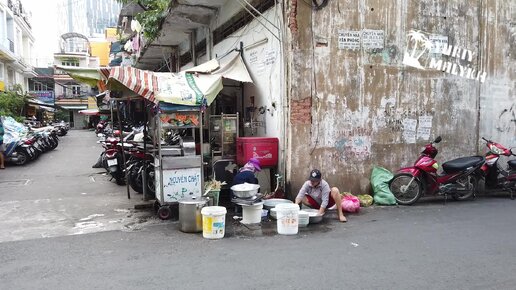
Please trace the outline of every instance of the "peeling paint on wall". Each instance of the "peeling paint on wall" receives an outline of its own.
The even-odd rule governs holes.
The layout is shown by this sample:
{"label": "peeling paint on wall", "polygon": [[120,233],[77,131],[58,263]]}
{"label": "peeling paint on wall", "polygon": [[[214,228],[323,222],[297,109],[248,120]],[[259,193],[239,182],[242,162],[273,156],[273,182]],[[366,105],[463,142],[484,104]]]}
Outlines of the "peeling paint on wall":
{"label": "peeling paint on wall", "polygon": [[[433,0],[410,1],[406,0],[381,1],[373,0],[334,0],[323,10],[315,11],[304,5],[297,5],[296,18],[299,29],[291,51],[290,91],[291,105],[307,98],[312,98],[311,122],[291,122],[292,161],[290,182],[295,189],[305,180],[307,168],[316,167],[332,175],[326,177],[331,184],[352,192],[365,192],[372,167],[377,164],[392,170],[411,163],[418,156],[420,146],[439,135],[443,137],[442,149],[438,160],[447,160],[465,155],[476,154],[479,147],[477,143],[480,136],[496,136],[504,144],[515,143],[516,125],[510,120],[511,106],[515,104],[516,81],[515,63],[514,28],[510,27],[515,8],[510,0],[495,0],[491,1]],[[427,68],[432,58],[434,69],[414,69],[403,64],[407,35],[413,28],[428,32],[429,45],[421,56],[421,66]],[[351,45],[339,50],[339,32],[361,32],[365,29],[384,31],[383,49],[351,49]],[[451,48],[448,56],[438,52],[438,47]],[[316,47],[317,39],[324,39],[328,46]],[[484,81],[483,83],[465,79],[466,75]]]}

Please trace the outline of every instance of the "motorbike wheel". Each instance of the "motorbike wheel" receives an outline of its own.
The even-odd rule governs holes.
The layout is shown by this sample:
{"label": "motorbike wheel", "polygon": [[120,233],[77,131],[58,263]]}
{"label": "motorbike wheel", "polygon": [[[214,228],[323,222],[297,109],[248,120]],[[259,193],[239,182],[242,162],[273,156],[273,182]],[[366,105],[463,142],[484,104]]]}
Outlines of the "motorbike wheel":
{"label": "motorbike wheel", "polygon": [[115,176],[115,181],[117,185],[125,185],[125,181],[123,177],[117,176],[116,178]]}
{"label": "motorbike wheel", "polygon": [[148,170],[147,177],[147,182],[148,196],[153,197],[155,197],[155,177],[154,168],[152,168]]}
{"label": "motorbike wheel", "polygon": [[459,192],[452,194],[452,198],[457,201],[464,201],[469,199],[475,196],[478,189],[478,180],[476,177],[472,176],[471,175],[469,181],[471,188],[471,190],[466,192]]}
{"label": "motorbike wheel", "polygon": [[30,159],[27,153],[21,150],[18,150],[17,152],[17,156],[18,156],[17,160],[15,164],[18,165],[22,165],[26,164],[29,160]]}
{"label": "motorbike wheel", "polygon": [[139,193],[143,193],[143,182],[141,174],[138,174],[138,172],[140,168],[140,166],[133,166],[129,174],[130,176],[130,185],[133,190]]}
{"label": "motorbike wheel", "polygon": [[[397,200],[398,204],[405,205],[410,205],[414,203],[421,197],[422,193],[422,187],[421,183],[418,179],[407,173],[401,173],[395,175],[389,185],[391,191]],[[410,187],[407,186],[414,177],[414,179],[410,185]]]}

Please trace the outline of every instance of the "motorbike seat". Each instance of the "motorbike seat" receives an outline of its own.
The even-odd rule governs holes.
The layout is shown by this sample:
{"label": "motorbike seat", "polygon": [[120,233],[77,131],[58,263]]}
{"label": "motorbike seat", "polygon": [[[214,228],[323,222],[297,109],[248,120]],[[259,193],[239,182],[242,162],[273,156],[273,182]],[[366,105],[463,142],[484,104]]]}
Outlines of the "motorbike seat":
{"label": "motorbike seat", "polygon": [[516,169],[516,160],[509,160],[508,162],[508,166],[512,169]]}
{"label": "motorbike seat", "polygon": [[484,157],[480,156],[472,156],[468,157],[463,157],[448,161],[442,164],[442,167],[444,171],[448,173],[460,171],[465,169],[469,167],[474,167],[479,166],[485,162],[485,161]]}

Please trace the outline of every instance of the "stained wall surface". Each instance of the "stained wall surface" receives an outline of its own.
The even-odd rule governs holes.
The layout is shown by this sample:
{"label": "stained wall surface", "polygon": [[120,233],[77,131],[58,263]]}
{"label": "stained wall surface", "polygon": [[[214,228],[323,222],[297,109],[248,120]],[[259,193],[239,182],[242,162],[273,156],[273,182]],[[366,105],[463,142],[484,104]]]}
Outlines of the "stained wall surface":
{"label": "stained wall surface", "polygon": [[516,3],[510,0],[421,0],[334,0],[318,11],[308,6],[307,1],[287,0],[284,11],[290,37],[288,50],[289,148],[287,175],[290,192],[296,193],[312,168],[319,168],[330,184],[354,193],[367,193],[370,189],[370,176],[373,166],[381,166],[393,171],[403,166],[410,166],[418,156],[422,146],[439,135],[443,138],[437,158],[441,163],[452,158],[481,153],[482,147],[481,136],[490,137],[508,146],[516,146],[516,87],[515,76],[516,52],[514,47],[516,34]]}

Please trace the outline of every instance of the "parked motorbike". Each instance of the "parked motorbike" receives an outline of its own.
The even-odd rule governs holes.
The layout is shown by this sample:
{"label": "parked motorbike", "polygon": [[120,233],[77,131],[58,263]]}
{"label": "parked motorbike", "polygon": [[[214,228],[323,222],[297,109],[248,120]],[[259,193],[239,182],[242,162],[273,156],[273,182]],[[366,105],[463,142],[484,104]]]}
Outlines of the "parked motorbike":
{"label": "parked motorbike", "polygon": [[401,168],[391,181],[389,186],[398,203],[404,205],[410,205],[414,203],[423,195],[444,195],[446,198],[449,194],[456,200],[466,200],[475,196],[480,178],[479,169],[485,163],[485,158],[481,156],[462,157],[448,161],[442,164],[443,171],[438,174],[437,171],[439,166],[436,160],[434,159],[438,152],[434,144],[438,143],[443,139],[439,136],[432,142],[426,145],[418,158],[412,167]]}
{"label": "parked motorbike", "polygon": [[24,165],[33,159],[35,154],[34,150],[31,145],[25,144],[24,140],[19,140],[19,141],[6,144],[5,161],[11,163],[18,165]]}
{"label": "parked motorbike", "polygon": [[118,185],[125,185],[125,177],[122,166],[123,164],[123,158],[120,154],[124,154],[120,146],[118,146],[119,142],[119,139],[113,137],[109,137],[105,141],[101,142],[105,151],[101,154],[102,162],[101,160],[103,166],[107,171],[115,180]]}
{"label": "parked motorbike", "polygon": [[68,124],[63,121],[60,121],[62,122],[52,124],[52,125],[56,131],[56,134],[61,137],[61,136],[65,136],[70,128]]}
{"label": "parked motorbike", "polygon": [[482,138],[486,143],[488,150],[485,158],[487,162],[480,168],[485,174],[485,182],[486,188],[492,190],[501,189],[509,192],[511,199],[514,199],[514,192],[516,192],[516,160],[509,160],[504,167],[499,161],[501,156],[511,157],[512,156],[516,156],[512,149],[508,149],[500,144],[482,137]]}
{"label": "parked motorbike", "polygon": [[127,162],[127,166],[130,187],[135,191],[139,193],[143,193],[143,175],[144,165],[146,165],[147,193],[151,196],[155,195],[154,177],[155,173],[154,172],[153,155],[148,153],[146,155],[141,148],[135,148],[127,151],[130,156]]}
{"label": "parked motorbike", "polygon": [[95,132],[96,134],[103,133],[104,133],[104,129],[107,127],[108,123],[106,120],[101,120],[97,123]]}

